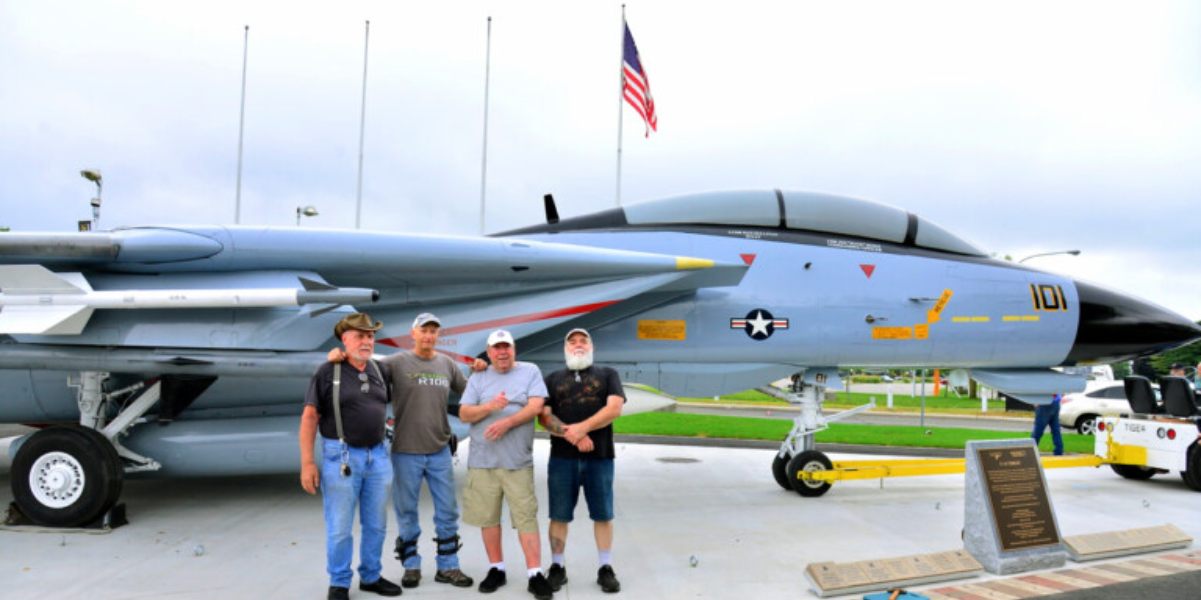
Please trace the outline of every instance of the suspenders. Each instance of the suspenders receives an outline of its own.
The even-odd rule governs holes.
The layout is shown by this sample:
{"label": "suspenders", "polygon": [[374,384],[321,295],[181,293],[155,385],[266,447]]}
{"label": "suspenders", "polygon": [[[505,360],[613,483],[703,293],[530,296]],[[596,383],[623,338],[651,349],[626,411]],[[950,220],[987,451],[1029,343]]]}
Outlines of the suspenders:
{"label": "suspenders", "polygon": [[[336,428],[341,450],[341,466],[340,471],[343,476],[350,476],[352,472],[349,463],[349,451],[345,439],[340,408],[341,362],[334,365],[333,374],[332,401]],[[387,391],[387,385],[377,364],[373,359],[368,361],[376,375],[384,384]]]}

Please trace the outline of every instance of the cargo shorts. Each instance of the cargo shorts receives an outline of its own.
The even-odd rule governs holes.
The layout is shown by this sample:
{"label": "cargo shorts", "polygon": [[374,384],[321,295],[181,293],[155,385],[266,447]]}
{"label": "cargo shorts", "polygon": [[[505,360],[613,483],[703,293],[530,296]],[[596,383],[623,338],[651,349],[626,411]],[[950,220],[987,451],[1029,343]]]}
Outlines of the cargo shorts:
{"label": "cargo shorts", "polygon": [[463,522],[477,527],[486,528],[500,525],[503,499],[508,501],[512,526],[521,533],[538,533],[537,512],[538,507],[534,487],[533,466],[521,469],[481,468],[469,468],[466,484],[463,493]]}

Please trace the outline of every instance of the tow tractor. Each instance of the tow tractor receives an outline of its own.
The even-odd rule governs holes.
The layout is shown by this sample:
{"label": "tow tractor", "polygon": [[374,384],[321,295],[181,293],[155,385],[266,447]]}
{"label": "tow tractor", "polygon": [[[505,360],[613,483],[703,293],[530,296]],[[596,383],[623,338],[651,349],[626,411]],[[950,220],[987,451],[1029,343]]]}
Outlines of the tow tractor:
{"label": "tow tractor", "polygon": [[1159,381],[1164,404],[1157,404],[1149,379],[1135,376],[1124,379],[1127,398],[1134,414],[1098,419],[1095,435],[1095,455],[1104,459],[1117,474],[1127,479],[1144,480],[1161,473],[1178,471],[1186,484],[1193,490],[1201,491],[1201,414],[1196,395],[1188,381],[1181,377],[1163,377]]}

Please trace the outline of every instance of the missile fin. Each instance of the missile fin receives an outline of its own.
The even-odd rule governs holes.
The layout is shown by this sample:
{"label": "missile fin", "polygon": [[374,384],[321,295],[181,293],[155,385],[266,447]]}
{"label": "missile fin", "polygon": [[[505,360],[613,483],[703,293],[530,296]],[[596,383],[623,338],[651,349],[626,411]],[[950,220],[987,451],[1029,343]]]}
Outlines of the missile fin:
{"label": "missile fin", "polygon": [[8,294],[81,294],[92,291],[80,273],[57,274],[40,265],[5,265],[0,267],[0,292]]}
{"label": "missile fin", "polygon": [[325,283],[316,281],[303,277],[298,277],[299,280],[304,289],[311,292],[316,291],[329,291],[336,290],[336,287]]}
{"label": "missile fin", "polygon": [[10,334],[57,335],[77,335],[81,333],[92,315],[93,309],[85,306],[7,306],[0,310],[0,333]]}

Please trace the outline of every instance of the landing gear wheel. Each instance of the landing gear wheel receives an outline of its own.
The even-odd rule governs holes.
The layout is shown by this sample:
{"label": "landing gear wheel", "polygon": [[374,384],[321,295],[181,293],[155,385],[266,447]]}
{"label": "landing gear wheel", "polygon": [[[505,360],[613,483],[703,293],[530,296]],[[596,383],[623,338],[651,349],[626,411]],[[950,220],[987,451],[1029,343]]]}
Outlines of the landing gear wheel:
{"label": "landing gear wheel", "polygon": [[1111,469],[1123,478],[1134,480],[1147,480],[1154,476],[1158,471],[1146,467],[1135,465],[1131,465],[1111,464]]}
{"label": "landing gear wheel", "polygon": [[1201,444],[1195,443],[1187,451],[1186,470],[1181,472],[1181,476],[1187,486],[1196,491],[1201,491]]}
{"label": "landing gear wheel", "polygon": [[114,506],[123,486],[123,466],[114,448],[98,431],[75,426],[46,428],[33,434],[21,445],[12,463],[12,491],[19,508],[33,521],[42,525],[64,527],[79,527],[94,521]]}
{"label": "landing gear wheel", "polygon": [[831,488],[831,483],[808,481],[799,478],[799,474],[804,471],[819,471],[832,469],[832,463],[823,452],[812,450],[806,450],[791,458],[788,462],[786,469],[786,474],[793,490],[803,497],[817,497],[826,493]]}
{"label": "landing gear wheel", "polygon": [[787,466],[791,456],[777,454],[773,460],[771,470],[776,481],[785,491],[794,491],[788,476]]}
{"label": "landing gear wheel", "polygon": [[1075,425],[1076,430],[1082,435],[1093,435],[1095,431],[1096,425],[1097,415],[1087,414],[1079,417],[1076,422]]}

